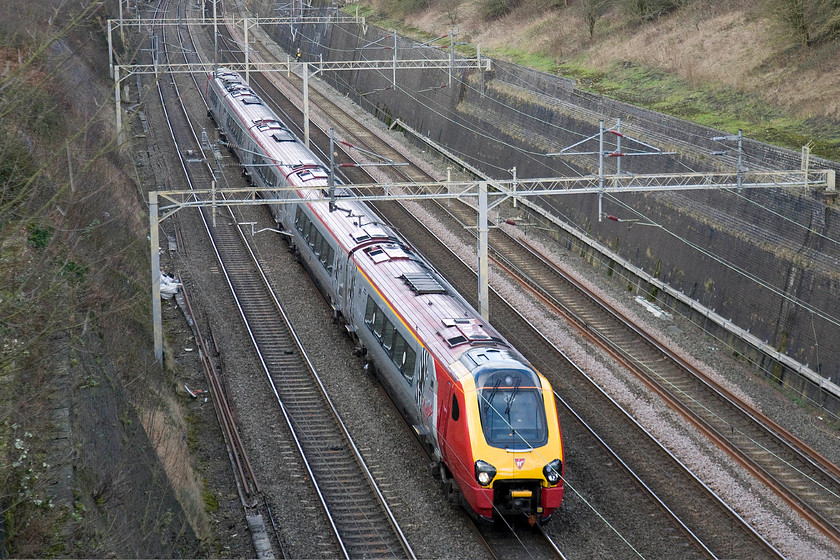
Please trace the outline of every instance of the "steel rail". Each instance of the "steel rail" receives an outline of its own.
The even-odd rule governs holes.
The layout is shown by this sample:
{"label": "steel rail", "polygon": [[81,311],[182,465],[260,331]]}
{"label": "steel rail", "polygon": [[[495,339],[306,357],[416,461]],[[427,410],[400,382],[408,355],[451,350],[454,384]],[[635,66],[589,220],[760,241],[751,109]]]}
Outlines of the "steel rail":
{"label": "steel rail", "polygon": [[[593,429],[583,420],[581,416],[572,410],[566,402],[561,399],[560,400],[596,438],[617,460],[634,480],[646,491],[675,522],[688,537],[695,542],[696,546],[708,556],[714,558],[715,556],[696,534],[691,531],[686,525],[667,505],[655,492],[652,488],[643,481],[615,451],[611,449],[607,443],[595,433]],[[622,413],[641,430],[643,431],[692,477],[699,481],[695,475],[684,464],[680,462],[646,431],[638,423],[626,410],[621,409]],[[362,127],[353,117],[345,114],[344,119],[333,124],[340,126],[349,134],[353,134],[346,124],[346,120],[350,120]],[[559,557],[564,558],[561,552],[546,533],[542,531],[543,537],[549,542],[551,547]],[[354,144],[368,147],[374,149],[365,139],[353,135],[352,140]],[[410,180],[417,179],[406,174],[411,171],[400,167],[395,167],[392,172],[405,176]],[[731,508],[711,491],[708,486],[703,485],[718,501],[724,507],[731,513],[734,514]],[[310,102],[315,108],[322,104],[321,100],[311,95]],[[327,99],[326,101],[340,111],[340,109]],[[762,537],[756,534],[757,538],[766,543]],[[576,369],[581,370],[577,365],[570,361]],[[381,151],[381,145],[375,148]],[[430,231],[431,236],[438,236]],[[424,177],[428,177],[425,173],[421,171]],[[398,154],[394,149],[394,154]],[[594,383],[590,377],[590,382]]]}
{"label": "steel rail", "polygon": [[[646,353],[637,349],[633,351],[614,342],[615,333],[607,333],[604,325],[582,317],[545,290],[537,279],[531,278],[528,273],[512,263],[510,259],[498,254],[492,259],[524,286],[536,293],[561,313],[586,336],[604,348],[627,368],[632,371],[676,410],[806,519],[836,543],[840,543],[840,532],[835,521],[827,518],[826,514],[838,515],[838,506],[822,511],[803,495],[805,489],[797,490],[779,477],[784,475],[790,480],[794,474],[803,472],[797,479],[808,481],[825,490],[828,495],[840,496],[840,469],[775,422],[747,405],[721,386],[694,368],[664,345],[572,278],[551,264],[549,259],[527,244],[518,244],[543,262],[593,301],[624,328],[629,330],[685,374],[700,383],[703,391],[722,401],[747,424],[733,424],[731,420],[722,420],[725,412],[707,411],[708,398],[703,397],[697,388],[691,394],[668,377],[664,365],[654,369],[640,361]],[[776,475],[754,458],[756,453],[762,454],[770,452],[778,459],[773,466],[790,465],[788,472]],[[726,436],[712,424],[716,419],[730,426],[732,433],[743,434],[748,445],[758,447],[754,451]],[[755,440],[758,436],[769,438],[776,450],[788,450],[794,457],[782,458],[768,448],[768,444]],[[793,461],[811,466],[811,474],[800,471],[801,466],[793,466]],[[746,435],[759,429],[759,436]],[[823,477],[823,483],[814,479],[816,475]],[[823,484],[833,484],[833,490]]]}
{"label": "steel rail", "polygon": [[[248,496],[253,497],[260,492],[259,485],[239,433],[231,410],[218,379],[214,365],[210,359],[199,328],[193,327],[200,350],[201,360],[206,372],[208,382],[212,387],[211,394],[228,449],[230,453],[235,473],[238,473],[237,486]],[[156,85],[165,119],[169,129],[170,137],[175,145],[178,145],[171,119],[167,110],[162,88],[159,81]],[[192,188],[192,178],[182,154],[179,149],[179,159],[184,176]],[[156,7],[155,15],[165,13],[169,8],[168,1]],[[188,310],[191,316],[195,316],[185,289],[183,293]],[[252,509],[254,505],[241,496],[242,505],[247,509]],[[185,107],[181,101],[180,106],[185,117],[189,120],[188,113]],[[164,49],[165,55],[169,56],[168,50]],[[194,129],[190,127],[194,135]],[[175,88],[177,95],[177,84]]]}
{"label": "steel rail", "polygon": [[[772,545],[769,545],[766,540],[762,536],[758,534],[747,524],[744,525],[750,529],[748,530],[752,531],[759,540],[763,541],[766,545],[772,549]],[[721,503],[721,505],[731,512],[734,513],[730,507],[718,497],[716,495],[716,499]],[[709,178],[711,176],[707,174],[703,174],[704,181],[711,183],[715,183],[716,181]],[[694,175],[693,178],[695,178],[702,175]],[[775,554],[779,553],[773,549]],[[698,478],[698,482],[702,483]],[[683,465],[684,469],[686,467]],[[696,476],[692,474],[695,478]]]}
{"label": "steel rail", "polygon": [[[329,403],[329,408],[354,453],[354,458],[365,474],[365,479],[372,489],[384,511],[402,549],[409,558],[415,558],[411,548],[365,462],[360,452],[351,438],[348,430],[341,421],[335,408],[330,401],[325,389],[303,348],[296,334],[292,334],[301,350],[300,356],[304,356],[324,398]],[[350,552],[344,542],[344,537],[339,530],[321,491],[310,463],[295,429],[287,407],[279,398],[279,392],[273,379],[269,378],[269,382],[291,429],[304,461],[323,503],[326,514],[335,530],[337,540],[345,556],[351,558]],[[202,212],[202,219],[208,232],[230,288],[236,299],[236,304],[245,322],[248,333],[257,351],[264,370],[270,375],[267,363],[261,352],[255,331],[249,320],[242,304],[236,294],[236,289],[217,245],[211,234],[211,229]],[[237,229],[241,242],[245,244],[252,261],[259,271],[263,286],[268,290],[275,305],[280,304],[271,290],[267,280],[247,242],[241,230]],[[191,125],[194,140],[203,154],[203,149]],[[179,156],[186,173],[186,168],[181,150],[178,150]],[[291,325],[281,308],[278,307],[290,329]],[[174,131],[170,131],[174,140]]]}

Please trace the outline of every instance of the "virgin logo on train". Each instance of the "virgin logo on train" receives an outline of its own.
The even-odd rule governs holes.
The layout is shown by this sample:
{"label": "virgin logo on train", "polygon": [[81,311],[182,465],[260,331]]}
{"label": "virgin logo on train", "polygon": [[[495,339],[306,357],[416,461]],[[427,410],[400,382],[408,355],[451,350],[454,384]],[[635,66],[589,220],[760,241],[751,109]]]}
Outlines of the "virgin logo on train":
{"label": "virgin logo on train", "polygon": [[515,458],[515,464],[518,469],[522,469],[522,466],[523,468],[525,462],[525,458]]}

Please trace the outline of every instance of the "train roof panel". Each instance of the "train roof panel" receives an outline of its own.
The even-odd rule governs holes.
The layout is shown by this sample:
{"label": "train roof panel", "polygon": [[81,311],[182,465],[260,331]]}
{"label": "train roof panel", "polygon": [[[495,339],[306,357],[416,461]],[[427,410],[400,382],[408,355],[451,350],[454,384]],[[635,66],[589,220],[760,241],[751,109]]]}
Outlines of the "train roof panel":
{"label": "train roof panel", "polygon": [[413,292],[418,295],[433,294],[443,294],[447,293],[446,288],[428,271],[418,271],[420,272],[403,273],[400,277],[411,290]]}
{"label": "train roof panel", "polygon": [[393,236],[378,223],[369,223],[364,225],[359,226],[352,234],[353,239],[358,243],[362,243],[374,239],[388,239]]}

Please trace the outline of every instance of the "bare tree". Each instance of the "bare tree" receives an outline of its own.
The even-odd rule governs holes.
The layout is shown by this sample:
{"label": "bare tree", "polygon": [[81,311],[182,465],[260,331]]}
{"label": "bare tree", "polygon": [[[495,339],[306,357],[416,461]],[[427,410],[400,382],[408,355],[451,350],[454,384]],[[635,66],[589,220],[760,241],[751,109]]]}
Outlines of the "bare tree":
{"label": "bare tree", "polygon": [[581,0],[578,9],[582,18],[586,22],[590,40],[594,40],[596,22],[603,16],[608,1],[605,0]]}
{"label": "bare tree", "polygon": [[643,20],[651,20],[668,13],[685,4],[687,0],[622,0],[625,11],[633,17]]}
{"label": "bare tree", "polygon": [[777,0],[777,13],[779,18],[798,39],[803,46],[809,46],[811,41],[809,28],[806,15],[808,0]]}
{"label": "bare tree", "polygon": [[840,35],[840,0],[776,0],[771,4],[771,8],[781,22],[801,45],[806,48],[834,40]]}
{"label": "bare tree", "polygon": [[460,21],[459,16],[458,9],[460,4],[460,0],[446,0],[444,4],[447,17],[451,25],[458,25]]}

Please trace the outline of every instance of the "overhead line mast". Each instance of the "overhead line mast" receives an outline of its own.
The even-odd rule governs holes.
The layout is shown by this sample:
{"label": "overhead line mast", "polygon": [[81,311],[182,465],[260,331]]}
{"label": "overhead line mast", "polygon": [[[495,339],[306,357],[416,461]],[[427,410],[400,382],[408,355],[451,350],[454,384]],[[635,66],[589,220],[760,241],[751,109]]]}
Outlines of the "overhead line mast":
{"label": "overhead line mast", "polygon": [[[628,221],[604,214],[601,208],[603,193],[736,188],[825,187],[827,192],[835,192],[835,175],[833,170],[809,170],[805,161],[801,170],[773,172],[745,172],[739,163],[733,182],[731,173],[705,173],[626,175],[621,173],[620,158],[635,155],[668,155],[676,152],[664,152],[639,140],[626,137],[619,121],[615,129],[605,130],[602,119],[599,126],[599,152],[571,152],[570,149],[595,138],[595,135],[551,155],[599,155],[599,170],[596,183],[592,177],[570,178],[519,179],[513,168],[513,180],[493,180],[474,170],[479,181],[459,182],[354,185],[359,193],[372,189],[385,190],[385,195],[354,194],[349,198],[361,201],[458,198],[477,196],[479,244],[479,311],[485,319],[489,318],[487,237],[489,210],[510,197],[514,202],[521,197],[595,193],[599,195],[599,221],[605,217],[619,221]],[[149,193],[150,225],[152,229],[152,283],[155,348],[156,359],[162,360],[162,331],[160,325],[160,276],[156,232],[160,222],[184,207],[209,206],[214,208],[220,204],[218,196],[230,194],[234,199],[222,199],[221,206],[284,203],[275,199],[254,201],[255,188],[248,188],[246,194],[236,199],[237,189],[212,189],[205,191],[154,191]],[[395,55],[392,60],[341,61],[309,63],[300,62],[305,84],[310,74],[310,67],[315,66],[314,74],[326,70],[394,69],[393,77],[394,90],[396,82],[396,68],[415,69],[483,69],[491,64],[489,58],[482,61],[479,50],[476,59],[454,59],[444,62],[437,60],[399,60],[396,55],[397,39],[394,31]],[[153,65],[114,65],[111,36],[112,26],[109,20],[108,34],[117,111],[117,128],[121,128],[120,81],[133,73],[179,73],[216,71],[216,65],[193,63],[161,66],[156,59]],[[246,64],[232,63],[228,65],[232,70],[291,71],[293,62],[251,63],[246,56]],[[289,23],[291,18],[243,18],[246,37],[250,26],[262,22]],[[635,141],[650,151],[626,152],[622,150],[622,139]],[[604,171],[604,156],[616,158],[618,173],[607,176]],[[610,133],[617,138],[615,151],[604,151],[604,133]],[[402,127],[444,153],[449,152],[402,123]],[[159,206],[159,197],[172,203],[163,207]],[[336,200],[327,191],[324,201]],[[126,69],[127,76],[120,77],[120,68]],[[189,23],[189,20],[173,20],[172,23]],[[316,20],[326,19],[335,23],[335,18],[311,18]],[[731,137],[721,137],[714,140],[735,140]],[[305,85],[303,98],[307,99],[308,89]],[[739,156],[742,139],[739,130]],[[195,20],[207,24],[210,20]]]}

